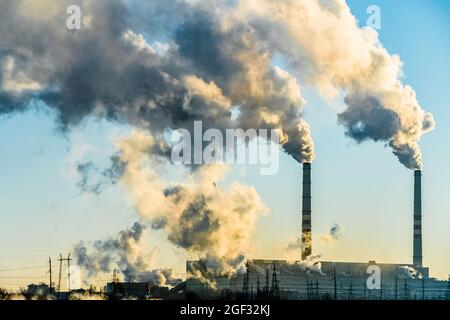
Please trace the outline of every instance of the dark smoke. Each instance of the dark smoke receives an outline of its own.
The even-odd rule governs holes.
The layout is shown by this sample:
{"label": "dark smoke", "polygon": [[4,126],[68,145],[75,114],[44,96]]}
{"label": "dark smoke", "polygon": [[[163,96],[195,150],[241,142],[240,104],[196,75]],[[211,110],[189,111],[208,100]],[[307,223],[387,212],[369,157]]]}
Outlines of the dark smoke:
{"label": "dark smoke", "polygon": [[[252,28],[242,23],[228,31],[215,23],[211,13],[187,4],[168,3],[167,7],[157,2],[147,6],[146,10],[163,10],[148,17],[149,23],[140,26],[145,33],[152,34],[155,30],[147,30],[145,25],[155,25],[159,18],[168,23],[176,14],[166,8],[180,6],[191,20],[181,20],[173,30],[158,30],[170,39],[167,50],[161,55],[138,34],[132,31],[144,14],[138,13],[135,19],[132,10],[140,5],[126,5],[120,0],[104,1],[50,1],[34,2],[35,10],[49,6],[55,10],[54,14],[44,18],[27,15],[25,0],[1,2],[0,7],[0,63],[4,65],[0,80],[10,77],[0,92],[0,113],[11,113],[25,110],[32,100],[41,100],[54,109],[58,116],[61,128],[65,130],[78,124],[88,116],[104,117],[113,121],[123,121],[152,131],[152,135],[159,141],[157,149],[150,151],[168,156],[169,150],[163,139],[163,130],[167,128],[185,128],[191,131],[193,120],[202,120],[204,129],[213,128],[255,127],[260,128],[283,127],[289,140],[287,151],[300,161],[311,153],[310,147],[302,147],[304,140],[309,140],[309,133],[297,129],[303,122],[300,116],[300,97],[287,98],[291,78],[277,75],[267,59],[257,58],[267,55],[267,50],[252,34]],[[224,100],[216,101],[185,82],[186,77],[193,77],[204,83],[217,85],[234,105],[239,105],[242,110],[240,120],[231,121],[230,105],[223,105]],[[91,17],[89,25],[84,25],[80,31],[65,30],[66,7],[70,4],[81,5],[83,15]],[[277,116],[289,113],[287,118],[280,117],[274,123],[264,120],[255,108]],[[250,79],[248,71],[252,63],[260,63],[257,79]],[[239,52],[248,55],[248,59],[238,58]],[[261,60],[255,62],[252,56]],[[260,85],[257,92],[251,92]]]}
{"label": "dark smoke", "polygon": [[169,240],[174,243],[183,248],[201,252],[210,246],[213,239],[210,237],[219,229],[219,223],[212,210],[208,208],[207,198],[203,195],[199,195],[191,201],[181,215],[179,224],[177,226],[169,236]]}
{"label": "dark smoke", "polygon": [[93,162],[89,161],[90,162],[81,163],[77,164],[77,171],[81,177],[79,182],[77,184],[81,191],[85,193],[99,194],[100,193],[100,189],[102,185],[100,182],[97,182],[92,184],[90,181],[93,174],[97,169]]}
{"label": "dark smoke", "polygon": [[110,162],[109,166],[103,169],[99,168],[93,161],[82,162],[76,163],[76,170],[80,178],[76,186],[84,193],[98,195],[107,187],[117,183],[123,175],[126,164],[120,160],[120,155],[114,155],[109,158]]}
{"label": "dark smoke", "polygon": [[346,128],[346,134],[358,142],[362,142],[366,140],[383,141],[387,142],[394,137],[400,126],[398,116],[392,111],[383,107],[376,97],[358,96],[347,96],[345,99],[345,103],[349,106],[346,110],[338,115],[338,122]]}

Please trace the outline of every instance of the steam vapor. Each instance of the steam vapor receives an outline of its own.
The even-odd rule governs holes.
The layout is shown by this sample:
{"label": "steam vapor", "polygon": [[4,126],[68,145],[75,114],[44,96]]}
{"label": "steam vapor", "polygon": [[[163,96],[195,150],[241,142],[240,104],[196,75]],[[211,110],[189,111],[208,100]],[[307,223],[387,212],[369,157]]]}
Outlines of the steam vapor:
{"label": "steam vapor", "polygon": [[[305,104],[301,95],[300,82],[315,86],[327,99],[335,98],[339,92],[346,92],[346,109],[338,115],[338,123],[344,127],[346,135],[358,142],[369,140],[385,142],[406,168],[415,169],[423,167],[418,143],[422,135],[434,128],[433,116],[420,108],[413,89],[401,82],[402,62],[398,56],[390,54],[379,41],[377,32],[369,28],[359,28],[345,1],[220,0],[211,5],[210,1],[170,1],[18,0],[0,2],[0,115],[25,111],[33,102],[41,101],[56,111],[61,131],[69,130],[88,117],[97,117],[128,124],[137,129],[130,138],[117,142],[119,152],[113,159],[114,166],[103,175],[118,180],[128,187],[129,194],[144,224],[165,232],[170,243],[193,254],[209,257],[212,265],[224,272],[239,270],[241,263],[240,257],[251,251],[250,237],[259,217],[267,211],[255,189],[236,182],[224,189],[220,184],[228,168],[218,165],[201,167],[185,175],[185,182],[170,183],[162,178],[154,165],[169,162],[170,148],[164,135],[169,130],[182,128],[192,131],[194,120],[201,120],[203,128],[281,129],[281,147],[298,162],[314,161],[314,145],[308,124],[303,117]],[[94,242],[90,250],[81,242],[76,249],[78,262],[89,270],[106,270],[114,263],[124,272],[151,271],[152,256],[141,256],[142,235],[147,229],[139,223],[110,240]],[[82,7],[83,25],[81,30],[65,30],[66,8],[74,4]],[[83,164],[77,168],[82,177],[80,187],[96,194],[101,189],[101,184],[90,185],[87,176],[93,169],[92,165]],[[278,56],[284,59],[291,73],[272,63]],[[232,117],[232,108],[238,108],[237,117]]]}
{"label": "steam vapor", "polygon": [[114,268],[122,274],[123,278],[140,282],[140,281],[152,283],[155,285],[172,285],[176,284],[181,280],[173,278],[171,270],[161,270],[153,268],[157,251],[154,250],[148,251],[145,236],[147,231],[146,227],[136,221],[131,228],[120,231],[116,237],[103,240],[98,240],[87,246],[84,242],[77,243],[74,250],[77,265],[86,270],[88,278],[94,277],[102,273],[111,273]]}
{"label": "steam vapor", "polygon": [[147,133],[141,131],[135,133],[130,137],[119,142],[120,160],[126,164],[121,182],[129,189],[131,199],[140,214],[143,221],[148,223],[156,230],[164,230],[170,243],[179,248],[185,249],[189,254],[206,257],[209,267],[220,273],[230,274],[236,272],[242,265],[245,255],[252,251],[251,240],[252,232],[260,216],[266,213],[267,209],[254,188],[235,182],[225,189],[220,184],[229,168],[224,165],[203,166],[192,172],[187,172],[183,175],[186,181],[170,183],[162,179],[156,169],[159,157],[151,156],[147,152],[155,142]]}
{"label": "steam vapor", "polygon": [[[358,142],[369,140],[386,142],[405,167],[416,169],[422,166],[418,142],[421,136],[434,127],[433,116],[421,109],[413,89],[401,83],[402,63],[398,56],[389,54],[379,41],[377,32],[370,28],[359,28],[345,1],[289,1],[262,0],[220,1],[213,7],[206,1],[154,1],[144,4],[116,0],[105,2],[86,0],[75,1],[83,9],[83,28],[75,33],[64,30],[65,10],[73,1],[20,0],[2,2],[0,9],[0,66],[0,114],[25,110],[31,101],[40,100],[57,110],[62,129],[75,125],[90,115],[126,122],[152,131],[152,135],[164,145],[163,130],[167,128],[191,128],[193,120],[202,120],[205,128],[281,128],[283,132],[282,144],[286,152],[299,161],[312,161],[314,157],[313,145],[308,125],[302,117],[303,101],[297,79],[313,84],[327,97],[334,97],[341,89],[348,93],[345,99],[348,108],[338,115],[338,122],[345,127],[347,135]],[[277,54],[285,58],[296,77],[270,62]],[[239,118],[232,121],[230,109],[233,105],[239,108]],[[154,32],[151,28],[163,24],[168,28],[156,27]],[[163,145],[159,152],[168,151]]]}
{"label": "steam vapor", "polygon": [[[56,110],[62,129],[67,129],[91,115],[128,123],[140,128],[149,129],[159,142],[154,152],[167,153],[163,132],[167,128],[184,128],[191,131],[193,120],[202,120],[204,128],[281,128],[284,134],[283,147],[299,161],[311,161],[313,156],[312,143],[308,126],[301,117],[302,100],[296,80],[286,72],[270,65],[270,55],[264,43],[258,38],[250,25],[236,21],[236,25],[230,25],[205,9],[201,2],[171,2],[167,4],[185,12],[189,19],[181,19],[174,30],[158,37],[168,38],[163,51],[158,50],[158,42],[151,43],[133,28],[140,15],[139,11],[130,12],[127,2],[116,0],[107,2],[89,1],[43,1],[21,0],[1,3],[0,24],[0,63],[3,67],[0,77],[2,85],[0,93],[0,114],[25,110],[32,100],[41,100]],[[80,4],[87,22],[79,32],[64,30],[67,5]],[[156,18],[165,22],[174,21],[169,11],[148,15],[149,24]],[[231,106],[239,106],[240,114],[238,120],[231,120]],[[36,13],[46,8],[46,18],[38,17]],[[156,0],[146,11],[161,7]],[[12,24],[21,26],[12,30]]]}

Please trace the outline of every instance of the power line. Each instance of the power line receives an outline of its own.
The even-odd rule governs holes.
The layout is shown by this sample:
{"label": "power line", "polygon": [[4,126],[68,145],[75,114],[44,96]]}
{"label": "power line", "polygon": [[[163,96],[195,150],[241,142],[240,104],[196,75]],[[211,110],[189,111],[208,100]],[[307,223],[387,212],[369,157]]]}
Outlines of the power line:
{"label": "power line", "polygon": [[48,256],[45,254],[32,254],[28,255],[23,255],[7,256],[2,256],[1,255],[0,260],[8,259],[19,258],[24,258],[39,257]]}
{"label": "power line", "polygon": [[33,279],[40,278],[38,279],[47,278],[46,276],[0,276],[0,279]]}
{"label": "power line", "polygon": [[38,269],[47,268],[47,266],[31,266],[29,267],[14,268],[6,269],[0,269],[0,272],[17,271],[22,270],[27,270]]}

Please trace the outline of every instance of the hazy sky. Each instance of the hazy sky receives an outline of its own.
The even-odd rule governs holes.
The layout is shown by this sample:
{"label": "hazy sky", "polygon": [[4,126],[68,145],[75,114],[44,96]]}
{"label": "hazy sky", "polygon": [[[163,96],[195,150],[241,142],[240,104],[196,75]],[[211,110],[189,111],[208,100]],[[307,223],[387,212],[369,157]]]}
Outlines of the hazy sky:
{"label": "hazy sky", "polygon": [[[43,105],[36,105],[25,113],[0,117],[0,286],[11,287],[23,286],[31,281],[47,281],[46,265],[49,255],[55,260],[59,254],[67,255],[79,240],[95,240],[111,235],[136,221],[137,216],[121,185],[105,187],[100,195],[82,194],[76,184],[80,180],[73,165],[79,160],[94,160],[100,167],[114,151],[112,143],[117,135],[127,135],[129,128],[91,119],[65,136],[58,133],[52,112]],[[313,165],[313,252],[323,254],[323,260],[407,263],[412,261],[413,172],[405,169],[382,143],[367,142],[359,145],[345,137],[343,128],[336,124],[336,112],[345,108],[342,101],[325,102],[310,88],[303,88],[303,97],[307,100],[306,119],[311,125],[316,148],[316,159]],[[450,4],[446,1],[376,1],[354,0],[348,3],[361,25],[365,25],[367,7],[371,4],[380,5],[382,21],[380,36],[382,42],[389,52],[399,54],[404,62],[404,82],[413,86],[423,107],[434,114],[437,129],[423,137],[420,143],[424,161],[423,184],[423,247],[424,265],[430,267],[432,276],[446,278],[450,271],[450,152],[449,147],[450,131]],[[288,156],[282,155],[279,174],[272,176],[260,176],[258,167],[236,167],[226,181],[237,179],[255,187],[270,210],[270,214],[260,220],[254,238],[255,258],[283,258],[282,248],[298,234],[301,224],[301,166]],[[184,272],[185,253],[170,246],[162,233],[153,233],[149,239],[149,246],[158,248],[158,265]],[[343,230],[341,239],[333,244],[319,240],[319,234],[325,234],[333,223],[338,223]],[[34,267],[29,270],[3,271],[23,267]],[[98,279],[98,284],[104,283],[106,279]]]}

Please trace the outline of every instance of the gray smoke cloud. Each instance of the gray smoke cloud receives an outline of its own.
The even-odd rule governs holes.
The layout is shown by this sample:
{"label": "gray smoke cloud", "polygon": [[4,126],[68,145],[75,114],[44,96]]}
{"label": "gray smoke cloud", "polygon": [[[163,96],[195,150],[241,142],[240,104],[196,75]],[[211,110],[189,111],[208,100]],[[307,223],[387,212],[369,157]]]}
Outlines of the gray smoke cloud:
{"label": "gray smoke cloud", "polygon": [[357,142],[368,140],[380,141],[390,146],[401,163],[410,169],[422,168],[422,159],[419,144],[420,137],[434,128],[433,116],[422,109],[418,102],[413,88],[402,83],[402,62],[399,56],[389,53],[380,42],[376,31],[367,27],[360,28],[345,1],[336,0],[324,1],[301,1],[249,0],[241,1],[234,12],[235,16],[251,25],[259,36],[264,41],[271,52],[282,55],[286,59],[297,78],[313,85],[327,98],[332,99],[339,96],[340,91],[346,93],[345,103],[349,106],[338,117],[338,123],[344,126],[346,134]]}
{"label": "gray smoke cloud", "polygon": [[325,242],[334,242],[340,240],[343,231],[341,227],[336,223],[332,225],[329,230],[328,233],[319,235],[319,239]]}
{"label": "gray smoke cloud", "polygon": [[[308,127],[301,116],[301,99],[296,80],[285,71],[271,66],[268,51],[254,34],[251,27],[241,22],[228,29],[200,4],[188,2],[155,2],[147,6],[118,0],[108,1],[49,1],[20,0],[0,3],[0,61],[1,69],[0,114],[25,110],[31,100],[41,100],[56,110],[62,129],[67,129],[91,115],[124,122],[152,131],[152,135],[160,141],[158,150],[151,150],[168,155],[168,150],[163,138],[163,130],[169,128],[185,128],[191,130],[193,120],[203,120],[203,128],[282,128],[284,133],[283,144],[287,152],[300,161],[312,161],[313,146]],[[79,4],[83,13],[83,28],[73,32],[65,29],[66,9],[69,4]],[[145,34],[153,35],[155,30],[147,30],[158,23],[172,24],[178,21],[170,31],[160,29],[159,38],[169,37],[164,43],[150,42],[131,28],[139,26]],[[137,9],[150,11],[162,10],[149,15],[146,23],[139,24],[143,16]],[[241,116],[236,120],[231,120],[231,106],[239,106]],[[189,19],[184,19],[172,10],[166,10],[173,6],[182,10]]]}
{"label": "gray smoke cloud", "polygon": [[130,280],[134,282],[146,282],[158,285],[176,285],[180,280],[174,277],[171,270],[163,270],[154,268],[156,251],[147,249],[145,234],[147,229],[143,224],[136,222],[131,227],[121,231],[114,237],[111,237],[104,240],[97,240],[88,244],[82,241],[75,246],[74,251],[77,265],[84,269],[87,273],[89,279],[104,273],[110,274],[116,268],[118,275],[122,275],[122,280],[126,281]]}
{"label": "gray smoke cloud", "polygon": [[[308,126],[302,117],[303,103],[297,79],[313,85],[326,97],[332,98],[342,91],[349,93],[345,99],[348,108],[338,115],[338,122],[345,127],[347,135],[359,142],[367,140],[381,141],[389,145],[402,164],[411,169],[421,168],[422,161],[418,143],[422,135],[435,127],[432,115],[422,110],[411,87],[402,83],[402,62],[398,56],[388,53],[379,41],[377,32],[369,28],[360,28],[345,1],[288,1],[262,0],[217,1],[213,7],[210,1],[155,1],[143,3],[137,1],[47,0],[3,1],[0,5],[0,114],[25,110],[32,100],[41,100],[56,110],[62,128],[69,128],[91,115],[128,123],[152,131],[152,135],[159,140],[160,152],[168,151],[161,134],[165,128],[184,128],[192,130],[192,120],[203,120],[203,128],[281,128],[283,133],[282,145],[285,151],[301,162],[314,160],[314,147]],[[65,30],[66,8],[73,3],[81,6],[83,14],[83,28],[77,31]],[[292,75],[271,63],[275,57],[282,57],[290,67]],[[239,118],[231,120],[231,107],[239,108]]]}
{"label": "gray smoke cloud", "polygon": [[101,168],[92,161],[80,162],[75,163],[75,168],[79,178],[77,186],[81,191],[83,193],[99,195],[107,186],[116,184],[122,178],[126,164],[120,161],[120,155],[114,154],[109,159],[109,164],[106,168]]}
{"label": "gray smoke cloud", "polygon": [[[304,102],[301,95],[300,83],[306,83],[316,88],[327,98],[333,99],[341,92],[345,92],[347,109],[337,116],[348,136],[358,142],[369,140],[380,141],[389,145],[402,164],[411,169],[422,167],[419,138],[434,127],[433,116],[421,109],[413,89],[401,82],[402,66],[400,58],[387,52],[379,41],[377,33],[369,28],[359,28],[345,1],[245,0],[211,2],[203,0],[155,1],[33,0],[0,1],[0,115],[22,112],[34,101],[42,101],[57,113],[61,130],[69,130],[91,116],[129,124],[139,130],[129,140],[119,142],[119,152],[106,176],[118,179],[128,187],[130,195],[140,215],[158,229],[167,231],[169,241],[190,252],[233,260],[249,247],[249,238],[257,219],[265,209],[256,191],[250,187],[234,183],[227,191],[215,184],[223,178],[215,166],[200,169],[175,191],[161,179],[156,171],[142,166],[142,160],[168,159],[170,149],[164,136],[168,129],[184,128],[193,131],[193,120],[201,120],[204,129],[249,128],[282,129],[281,144],[284,150],[300,163],[314,160],[314,146],[308,125],[303,118]],[[82,29],[71,31],[65,28],[67,6],[80,5],[83,15]],[[93,168],[86,164],[78,168],[82,177],[80,187],[95,192],[100,189],[85,178]],[[114,241],[97,245],[108,252],[108,243],[119,245],[118,261],[128,268],[126,249]],[[276,58],[283,58],[291,73],[273,63]],[[108,256],[101,260],[92,260],[92,265],[105,266],[111,261]],[[239,111],[232,117],[234,107]]]}
{"label": "gray smoke cloud", "polygon": [[202,166],[193,171],[179,172],[180,181],[167,181],[161,178],[157,164],[159,160],[155,159],[155,155],[150,156],[147,151],[155,141],[146,132],[140,131],[118,142],[118,148],[120,152],[120,161],[127,164],[121,181],[127,188],[130,198],[142,220],[149,224],[154,229],[165,233],[169,242],[175,246],[183,249],[190,255],[205,258],[213,265],[221,265],[217,270],[226,275],[237,271],[240,267],[243,257],[251,253],[253,247],[251,241],[254,229],[259,218],[266,213],[267,209],[255,189],[237,182],[226,187],[220,186],[229,168],[224,165],[216,165]]}
{"label": "gray smoke cloud", "polygon": [[92,182],[93,172],[97,172],[97,168],[91,160],[87,162],[77,164],[76,169],[80,177],[80,179],[77,184],[82,192],[87,193],[99,194],[102,183],[100,182]]}

